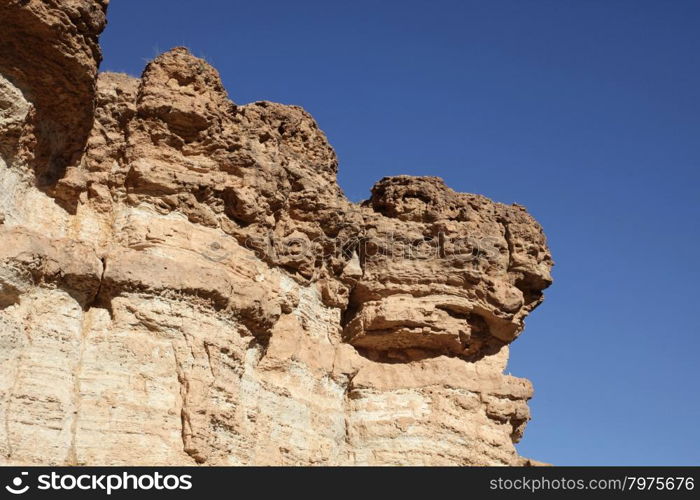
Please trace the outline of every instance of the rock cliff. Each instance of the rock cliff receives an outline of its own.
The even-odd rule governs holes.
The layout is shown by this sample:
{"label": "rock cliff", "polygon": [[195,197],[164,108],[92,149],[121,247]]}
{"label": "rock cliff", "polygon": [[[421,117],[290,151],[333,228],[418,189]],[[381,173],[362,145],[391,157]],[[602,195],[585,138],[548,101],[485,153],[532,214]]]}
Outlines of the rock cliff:
{"label": "rock cliff", "polygon": [[178,47],[149,62],[140,78],[99,72],[99,35],[104,26],[107,0],[0,0],[0,464],[118,464],[528,465],[514,448],[528,420],[531,383],[504,373],[509,345],[522,331],[524,319],[542,300],[553,263],[541,228],[522,206],[498,204],[478,195],[455,193],[438,178],[401,176],[381,179],[361,205],[348,202],[335,181],[339,160],[313,118],[300,107],[266,102],[238,105],[229,98],[214,68]]}

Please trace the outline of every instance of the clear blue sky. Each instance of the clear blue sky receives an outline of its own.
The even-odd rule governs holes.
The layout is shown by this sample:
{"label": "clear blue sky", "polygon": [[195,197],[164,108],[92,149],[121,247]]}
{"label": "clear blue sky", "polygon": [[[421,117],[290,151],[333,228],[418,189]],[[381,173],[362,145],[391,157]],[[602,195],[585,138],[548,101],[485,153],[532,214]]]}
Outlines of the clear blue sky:
{"label": "clear blue sky", "polygon": [[314,115],[341,157],[340,184],[352,200],[366,199],[371,185],[384,175],[438,175],[458,191],[481,193],[501,202],[524,204],[545,227],[556,263],[554,285],[547,291],[545,303],[530,317],[524,334],[513,345],[509,371],[534,381],[533,418],[519,447],[521,454],[557,464],[700,464],[699,292],[700,202],[700,2],[679,0],[307,1],[232,1],[116,0],[109,7],[109,25],[102,38],[105,69],[139,75],[147,59],[175,45],[185,45],[217,66],[232,99],[239,104],[264,99],[303,106]]}

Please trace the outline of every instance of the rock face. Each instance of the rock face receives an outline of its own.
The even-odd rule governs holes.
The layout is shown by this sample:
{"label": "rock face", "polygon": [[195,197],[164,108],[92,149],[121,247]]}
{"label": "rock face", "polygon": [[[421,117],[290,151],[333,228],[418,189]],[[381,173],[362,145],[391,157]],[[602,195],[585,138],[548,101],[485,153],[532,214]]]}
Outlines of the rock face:
{"label": "rock face", "polygon": [[552,263],[541,228],[520,205],[505,206],[477,195],[455,193],[438,178],[400,176],[380,180],[364,204],[349,203],[336,183],[337,157],[314,119],[301,108],[266,102],[238,105],[230,101],[214,68],[178,47],[148,63],[141,78],[97,72],[100,56],[97,38],[105,23],[106,0],[0,0],[0,464],[260,464],[525,465],[514,447],[529,419],[530,382],[504,374],[509,345],[523,329],[523,318],[541,302]]}

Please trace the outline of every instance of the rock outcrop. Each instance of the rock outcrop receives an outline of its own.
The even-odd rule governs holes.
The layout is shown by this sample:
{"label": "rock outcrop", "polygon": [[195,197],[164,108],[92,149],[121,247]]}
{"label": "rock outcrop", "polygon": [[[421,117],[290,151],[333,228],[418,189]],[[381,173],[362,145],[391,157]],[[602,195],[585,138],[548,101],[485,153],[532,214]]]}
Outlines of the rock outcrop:
{"label": "rock outcrop", "polygon": [[350,203],[336,184],[337,156],[313,118],[301,108],[267,102],[238,105],[230,100],[215,69],[183,48],[171,49],[148,64],[141,77],[96,72],[101,58],[97,38],[105,23],[106,0],[0,0],[0,464],[272,464],[329,465],[384,464],[525,465],[514,446],[528,421],[531,383],[504,373],[510,343],[522,332],[524,318],[541,302],[553,265],[541,227],[518,205],[506,206],[477,195],[455,193],[438,178],[401,176],[381,179],[363,204]]}

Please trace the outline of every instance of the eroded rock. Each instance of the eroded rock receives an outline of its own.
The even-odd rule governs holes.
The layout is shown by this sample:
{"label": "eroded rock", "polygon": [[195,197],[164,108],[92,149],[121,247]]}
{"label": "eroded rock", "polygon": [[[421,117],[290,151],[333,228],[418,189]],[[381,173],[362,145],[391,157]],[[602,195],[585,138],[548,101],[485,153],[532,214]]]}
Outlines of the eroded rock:
{"label": "eroded rock", "polygon": [[477,195],[455,193],[438,178],[399,176],[380,180],[364,204],[349,203],[336,183],[337,157],[315,120],[301,108],[266,102],[239,105],[230,100],[215,69],[183,48],[172,49],[148,63],[141,78],[95,71],[100,58],[97,37],[104,24],[105,1],[1,0],[0,13],[0,422],[0,463],[29,465],[259,464],[524,465],[514,447],[530,417],[527,402],[533,391],[529,381],[504,374],[509,344],[523,331],[524,319],[542,300],[553,263],[541,228],[521,206],[499,204]]}

